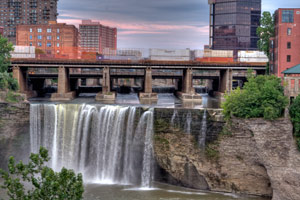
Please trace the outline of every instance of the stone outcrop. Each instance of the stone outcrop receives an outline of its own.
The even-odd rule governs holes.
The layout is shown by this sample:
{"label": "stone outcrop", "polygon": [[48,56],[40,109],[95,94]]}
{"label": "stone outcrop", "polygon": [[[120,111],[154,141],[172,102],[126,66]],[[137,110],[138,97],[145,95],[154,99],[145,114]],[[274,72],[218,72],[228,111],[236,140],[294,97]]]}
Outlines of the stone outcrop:
{"label": "stone outcrop", "polygon": [[17,161],[28,157],[30,149],[30,142],[29,127],[30,105],[25,103],[17,104],[0,103],[0,168],[7,169],[7,161],[10,156],[14,156]]}
{"label": "stone outcrop", "polygon": [[194,137],[180,132],[174,133],[156,133],[154,147],[157,164],[175,180],[182,185],[189,187],[200,189],[209,189],[213,191],[220,191],[273,197],[272,200],[293,200],[300,199],[300,154],[296,148],[292,133],[292,125],[288,119],[281,119],[273,121],[268,121],[260,119],[243,120],[239,119],[233,119],[232,124],[229,129],[224,129],[217,140],[207,145],[205,150],[198,147]]}

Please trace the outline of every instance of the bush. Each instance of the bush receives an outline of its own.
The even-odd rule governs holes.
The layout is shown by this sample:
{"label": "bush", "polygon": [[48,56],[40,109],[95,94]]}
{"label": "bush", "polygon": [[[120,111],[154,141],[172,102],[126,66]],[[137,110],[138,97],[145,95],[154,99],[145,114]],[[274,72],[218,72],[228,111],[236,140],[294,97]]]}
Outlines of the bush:
{"label": "bush", "polygon": [[290,107],[289,110],[290,115],[292,123],[293,123],[293,129],[294,135],[296,139],[297,145],[300,152],[300,97],[298,96],[293,102]]}
{"label": "bush", "polygon": [[19,87],[18,84],[17,80],[13,78],[12,73],[2,72],[4,73],[0,73],[0,90],[6,91],[7,90],[13,91],[17,91]]}
{"label": "bush", "polygon": [[[0,169],[0,175],[4,180],[2,188],[6,189],[10,200],[47,200],[51,199],[56,200],[78,200],[82,199],[82,196],[84,191],[83,186],[82,175],[80,174],[76,175],[72,170],[68,170],[64,168],[59,172],[55,172],[44,164],[49,161],[48,152],[45,148],[41,147],[39,153],[40,154],[31,154],[29,163],[27,165],[22,163],[22,161],[15,165],[15,161],[13,157],[10,158],[8,166],[9,172],[6,172]],[[31,189],[26,190],[25,185],[26,181],[30,184],[29,187]]]}
{"label": "bush", "polygon": [[274,76],[258,75],[260,76],[254,77],[250,76],[244,86],[243,90],[239,89],[239,88],[233,91],[229,94],[225,95],[225,101],[222,105],[223,111],[227,120],[232,116],[243,118],[258,118],[262,117],[266,119],[271,120],[281,117],[283,113],[284,109],[288,103],[288,98],[284,96],[283,89],[281,85],[281,79]]}

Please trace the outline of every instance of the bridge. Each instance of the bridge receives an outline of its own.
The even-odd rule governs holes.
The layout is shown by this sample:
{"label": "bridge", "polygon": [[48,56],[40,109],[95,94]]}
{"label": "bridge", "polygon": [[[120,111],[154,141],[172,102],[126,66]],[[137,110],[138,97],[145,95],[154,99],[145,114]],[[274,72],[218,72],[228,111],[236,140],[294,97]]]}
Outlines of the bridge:
{"label": "bridge", "polygon": [[82,78],[99,78],[101,81],[102,91],[97,94],[96,100],[114,100],[116,94],[112,92],[112,79],[117,78],[138,78],[143,80],[143,92],[139,93],[140,100],[157,100],[157,94],[153,92],[152,83],[153,79],[178,79],[178,97],[184,101],[201,101],[201,96],[195,93],[193,86],[193,79],[211,79],[214,84],[213,88],[218,95],[232,90],[232,80],[235,79],[245,78],[248,69],[252,69],[257,74],[264,74],[266,63],[240,63],[236,62],[228,63],[209,63],[190,61],[179,62],[175,61],[151,61],[147,60],[131,61],[116,61],[112,60],[106,61],[74,60],[48,60],[26,59],[13,59],[11,63],[14,78],[18,80],[21,93],[25,93],[29,97],[33,95],[32,88],[43,87],[45,79],[54,78],[58,78],[58,86],[57,93],[52,93],[51,100],[70,100],[75,98],[75,89],[78,85],[78,80]]}

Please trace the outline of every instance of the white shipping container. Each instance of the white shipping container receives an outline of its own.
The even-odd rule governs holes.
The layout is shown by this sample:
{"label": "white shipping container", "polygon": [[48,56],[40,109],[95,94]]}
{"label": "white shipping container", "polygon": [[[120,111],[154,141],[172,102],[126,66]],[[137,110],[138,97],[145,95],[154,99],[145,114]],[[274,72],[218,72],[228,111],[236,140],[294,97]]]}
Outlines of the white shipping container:
{"label": "white shipping container", "polygon": [[204,50],[195,50],[194,52],[195,58],[203,58],[204,56]]}
{"label": "white shipping container", "polygon": [[30,58],[34,59],[35,58],[35,54],[26,54],[16,53],[12,53],[11,56],[11,58],[19,58],[32,59]]}
{"label": "white shipping container", "polygon": [[233,56],[233,51],[231,50],[213,50],[207,49],[205,50],[204,51],[204,57],[217,57],[232,58]]}
{"label": "white shipping container", "polygon": [[257,51],[238,51],[238,57],[241,58],[267,58],[267,56],[263,53],[265,52]]}
{"label": "white shipping container", "polygon": [[161,61],[190,61],[190,57],[184,56],[150,56],[150,60]]}
{"label": "white shipping container", "polygon": [[13,45],[14,49],[13,53],[30,54],[34,54],[35,52],[35,47],[33,46],[14,46]]}
{"label": "white shipping container", "polygon": [[267,58],[261,58],[257,57],[259,58],[238,58],[238,62],[242,62],[249,63],[247,62],[256,63],[265,63],[269,61],[269,59]]}
{"label": "white shipping container", "polygon": [[150,57],[153,56],[164,56],[173,57],[171,56],[178,57],[190,57],[190,50],[188,49],[169,50],[167,49],[150,49],[150,53],[149,51]]}

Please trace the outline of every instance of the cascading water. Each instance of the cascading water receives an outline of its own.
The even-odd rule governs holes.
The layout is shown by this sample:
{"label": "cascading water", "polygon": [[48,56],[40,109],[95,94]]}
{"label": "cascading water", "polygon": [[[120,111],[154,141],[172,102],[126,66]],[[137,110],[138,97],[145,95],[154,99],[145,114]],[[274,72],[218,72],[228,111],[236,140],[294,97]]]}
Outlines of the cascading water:
{"label": "cascading water", "polygon": [[152,170],[153,150],[152,138],[153,136],[153,110],[151,109],[143,113],[136,127],[136,123],[139,116],[135,107],[105,106],[66,104],[53,105],[49,104],[31,104],[31,111],[30,132],[31,136],[31,150],[36,153],[41,145],[47,148],[52,158],[51,165],[56,171],[63,167],[71,168],[78,172],[83,173],[84,178],[87,182],[106,183],[135,184],[141,184],[142,187],[150,187],[153,174]]}
{"label": "cascading water", "polygon": [[192,116],[191,111],[189,111],[186,116],[186,121],[184,126],[184,130],[186,132],[184,133],[191,134],[191,130]]}
{"label": "cascading water", "polygon": [[207,128],[207,111],[208,110],[204,109],[203,117],[202,119],[201,130],[201,134],[199,134],[199,147],[202,149],[206,148],[205,147],[206,136]]}

